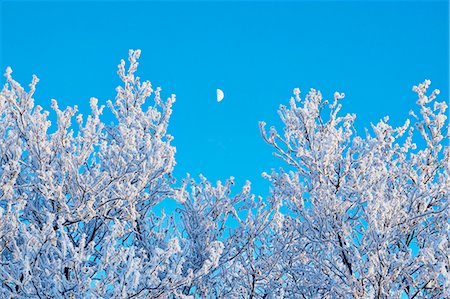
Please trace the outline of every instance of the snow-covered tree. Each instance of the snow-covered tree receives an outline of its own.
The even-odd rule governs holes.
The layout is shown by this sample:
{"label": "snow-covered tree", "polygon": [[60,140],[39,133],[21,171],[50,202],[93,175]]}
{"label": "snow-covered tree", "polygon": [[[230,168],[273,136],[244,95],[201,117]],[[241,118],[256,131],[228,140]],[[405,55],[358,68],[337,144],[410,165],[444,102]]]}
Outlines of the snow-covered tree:
{"label": "snow-covered tree", "polygon": [[[126,70],[124,60],[119,64],[118,73],[123,83],[117,90],[116,101],[106,103],[116,120],[109,126],[100,120],[104,109],[94,97],[90,100],[91,114],[85,119],[74,106],[61,110],[54,99],[51,106],[56,115],[57,127],[51,125],[48,112],[34,103],[33,96],[38,79],[34,76],[28,92],[12,79],[10,67],[6,72],[6,82],[0,96],[0,298],[380,298],[397,297],[422,298],[450,297],[450,241],[449,194],[450,190],[449,147],[443,145],[448,136],[447,105],[436,101],[437,90],[428,95],[429,80],[413,89],[418,93],[419,117],[412,113],[417,129],[408,121],[400,128],[393,128],[385,117],[361,138],[353,126],[355,115],[339,116],[341,94],[336,93],[331,104],[323,100],[320,92],[313,90],[302,101],[296,88],[289,108],[281,106],[280,114],[284,123],[284,135],[271,128],[267,134],[261,122],[263,138],[276,149],[276,154],[287,163],[286,169],[264,175],[273,183],[268,198],[257,197],[250,192],[250,181],[238,192],[232,192],[233,178],[213,185],[204,176],[197,181],[187,176],[178,184],[172,174],[175,163],[175,149],[167,131],[175,95],[162,101],[159,88],[153,89],[149,81],[142,82],[136,75],[140,50],[129,52],[129,65]],[[166,199],[176,200],[175,213],[168,215],[158,212]]]}
{"label": "snow-covered tree", "polygon": [[[274,241],[269,243],[268,255],[277,256],[277,262],[270,274],[270,283],[264,282],[263,286],[276,284],[286,297],[295,298],[400,298],[402,294],[410,298],[450,298],[450,215],[449,211],[450,185],[450,148],[443,143],[449,136],[445,113],[447,104],[435,100],[438,90],[426,95],[430,84],[428,80],[412,89],[418,94],[417,103],[420,107],[420,118],[410,111],[416,122],[414,130],[408,119],[402,127],[395,128],[390,125],[387,117],[372,126],[372,132],[366,131],[364,137],[358,136],[354,125],[355,115],[338,116],[344,94],[336,93],[331,103],[323,99],[321,93],[312,89],[305,98],[301,100],[299,88],[294,90],[295,97],[291,98],[290,107],[280,106],[280,115],[284,125],[283,135],[272,128],[267,134],[264,122],[260,124],[265,141],[276,149],[276,155],[290,165],[289,171],[282,170],[265,175],[272,183],[271,197],[287,209],[280,220],[280,227],[272,231]],[[421,150],[414,142],[414,131],[418,131],[423,140],[416,143],[425,145]]]}

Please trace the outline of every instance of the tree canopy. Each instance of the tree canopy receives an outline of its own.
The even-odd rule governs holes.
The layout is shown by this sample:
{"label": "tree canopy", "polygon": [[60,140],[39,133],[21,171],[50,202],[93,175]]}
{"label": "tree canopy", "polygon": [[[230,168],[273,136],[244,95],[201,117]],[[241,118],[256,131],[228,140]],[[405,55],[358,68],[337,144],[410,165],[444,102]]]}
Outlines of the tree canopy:
{"label": "tree canopy", "polygon": [[[355,114],[340,115],[343,93],[335,93],[331,100],[324,99],[320,91],[311,89],[303,99],[297,87],[287,106],[280,105],[279,114],[284,125],[281,131],[260,122],[261,135],[287,167],[262,174],[272,183],[268,197],[251,194],[250,181],[237,191],[233,191],[233,178],[212,185],[205,177],[194,179],[188,176],[177,183],[172,173],[175,166],[175,149],[167,132],[175,94],[162,101],[159,88],[153,89],[151,83],[136,76],[140,51],[130,50],[128,68],[122,59],[117,72],[123,84],[118,87],[115,101],[105,103],[117,120],[114,124],[106,125],[100,120],[104,109],[94,97],[90,101],[91,114],[84,118],[75,106],[61,110],[55,100],[50,103],[58,121],[52,133],[49,112],[34,103],[33,96],[38,80],[34,75],[28,92],[12,78],[10,67],[6,72],[6,82],[0,94],[0,297],[5,298],[393,298],[450,298],[450,216],[449,212],[450,172],[446,103],[437,101],[438,90],[428,91],[431,82],[427,80],[412,89],[417,93],[418,112],[410,112],[411,118],[400,127],[392,127],[387,116],[360,135],[354,127]],[[168,197],[177,200],[177,208],[173,214],[156,214],[155,207]]]}

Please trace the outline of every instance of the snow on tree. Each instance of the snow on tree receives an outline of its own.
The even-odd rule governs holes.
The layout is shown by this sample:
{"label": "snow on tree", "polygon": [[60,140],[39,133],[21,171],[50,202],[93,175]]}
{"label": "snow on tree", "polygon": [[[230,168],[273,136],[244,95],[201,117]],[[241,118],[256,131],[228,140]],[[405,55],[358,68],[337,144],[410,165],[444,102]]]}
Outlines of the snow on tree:
{"label": "snow on tree", "polygon": [[285,126],[282,135],[272,127],[267,135],[262,122],[261,127],[264,139],[276,149],[276,154],[290,165],[292,170],[265,174],[273,184],[271,196],[287,208],[279,227],[273,231],[276,242],[271,242],[268,253],[277,256],[277,263],[270,275],[270,283],[277,283],[287,297],[309,298],[399,298],[404,293],[410,298],[441,298],[450,296],[450,221],[449,206],[450,184],[449,146],[443,146],[444,138],[448,137],[448,124],[445,126],[447,103],[435,101],[438,90],[426,95],[430,80],[412,88],[418,95],[420,118],[411,113],[417,119],[416,126],[426,144],[425,148],[418,150],[413,142],[414,132],[408,119],[401,128],[392,128],[387,117],[372,126],[373,133],[366,132],[366,137],[357,136],[353,124],[355,115],[337,116],[341,106],[338,102],[345,96],[336,92],[333,103],[325,102],[320,92],[312,89],[302,101],[299,89],[294,90],[295,98],[291,99],[289,108],[281,106],[280,114]]}
{"label": "snow on tree", "polygon": [[[0,95],[0,298],[375,298],[398,298],[403,294],[410,298],[450,297],[450,288],[449,147],[443,144],[449,133],[445,102],[436,102],[437,90],[428,95],[429,80],[413,89],[418,94],[419,116],[411,112],[416,129],[408,121],[400,128],[391,127],[386,117],[359,137],[353,125],[355,115],[339,116],[343,94],[336,93],[331,104],[313,89],[303,100],[296,88],[289,108],[282,105],[279,112],[284,124],[283,135],[272,128],[267,132],[261,122],[262,137],[275,148],[276,154],[287,163],[287,167],[264,175],[272,184],[269,197],[263,198],[251,194],[249,181],[240,192],[232,192],[233,178],[213,185],[204,176],[197,181],[187,176],[178,185],[172,174],[175,163],[175,149],[167,131],[175,95],[162,101],[159,88],[153,90],[150,81],[142,82],[136,74],[140,54],[138,50],[129,52],[129,67],[122,60],[117,71],[124,84],[117,88],[116,100],[106,102],[117,121],[108,127],[100,120],[104,107],[93,97],[90,102],[91,114],[85,119],[74,106],[61,110],[54,99],[51,106],[56,114],[57,127],[53,128],[47,111],[34,103],[33,96],[38,79],[34,76],[28,92],[12,79],[10,67],[6,72],[6,83]],[[177,209],[170,215],[156,213],[162,201],[170,198],[177,200]]]}

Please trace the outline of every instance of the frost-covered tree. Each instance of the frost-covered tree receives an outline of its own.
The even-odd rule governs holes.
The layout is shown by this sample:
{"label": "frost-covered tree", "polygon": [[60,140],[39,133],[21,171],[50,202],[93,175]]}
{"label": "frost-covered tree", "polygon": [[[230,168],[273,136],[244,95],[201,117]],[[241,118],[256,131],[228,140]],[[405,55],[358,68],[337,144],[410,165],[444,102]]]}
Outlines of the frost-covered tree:
{"label": "frost-covered tree", "polygon": [[[280,115],[284,125],[283,135],[272,128],[267,134],[264,122],[260,124],[265,141],[274,147],[278,156],[291,166],[288,170],[264,174],[272,183],[271,197],[286,209],[279,219],[279,227],[272,231],[273,239],[266,254],[277,257],[268,279],[262,285],[263,292],[268,292],[264,285],[275,286],[288,298],[400,298],[402,294],[410,298],[450,298],[450,215],[449,211],[450,185],[450,148],[443,144],[448,142],[447,104],[435,100],[438,90],[426,95],[430,80],[412,88],[418,95],[417,103],[420,107],[420,117],[410,113],[414,117],[416,130],[411,126],[409,120],[401,127],[395,128],[388,124],[388,116],[372,127],[372,132],[366,131],[364,137],[358,136],[353,124],[355,115],[337,116],[342,105],[338,103],[345,95],[336,93],[331,103],[323,99],[321,93],[312,89],[305,98],[301,100],[299,88],[294,90],[295,97],[291,98],[290,107],[280,106]],[[414,142],[414,130],[419,132],[423,140],[416,143],[425,145],[420,150]]]}
{"label": "frost-covered tree", "polygon": [[[276,149],[276,154],[288,164],[286,170],[264,174],[273,184],[269,196],[263,199],[250,193],[250,181],[238,192],[232,192],[233,178],[213,185],[204,176],[197,181],[187,176],[178,185],[172,175],[175,164],[175,149],[167,131],[175,95],[161,101],[159,88],[153,90],[149,81],[142,82],[136,73],[140,51],[130,51],[128,68],[121,62],[117,70],[123,86],[118,87],[115,101],[106,103],[116,120],[109,126],[100,121],[104,109],[93,97],[90,102],[91,114],[85,119],[74,106],[61,110],[54,99],[51,106],[56,115],[57,126],[51,126],[48,112],[34,103],[33,96],[38,79],[34,76],[28,92],[12,79],[10,67],[6,72],[6,82],[0,96],[0,298],[359,298],[385,298],[406,295],[410,298],[450,297],[449,147],[443,145],[448,135],[448,124],[445,113],[447,106],[435,100],[437,90],[426,96],[429,80],[413,89],[419,94],[420,115],[411,114],[416,122],[416,130],[407,122],[401,128],[392,128],[387,118],[374,125],[365,137],[358,136],[353,126],[354,115],[339,116],[341,94],[337,93],[331,104],[323,100],[320,92],[312,90],[303,101],[297,88],[288,108],[281,105],[280,114],[285,126],[282,136],[273,127],[268,133],[261,127],[264,139]],[[165,199],[176,199],[177,207],[173,215],[158,212]]]}
{"label": "frost-covered tree", "polygon": [[[79,297],[87,292],[93,296],[130,295],[145,287],[171,286],[166,277],[176,269],[175,265],[179,258],[177,239],[166,232],[169,223],[155,217],[152,208],[171,193],[171,172],[175,162],[174,157],[175,149],[170,145],[171,137],[166,132],[174,96],[162,103],[159,89],[153,91],[150,82],[141,82],[135,75],[139,51],[130,51],[130,68],[125,72],[125,61],[120,62],[118,73],[124,85],[117,88],[116,102],[107,104],[118,120],[115,126],[106,126],[99,120],[104,107],[99,107],[95,98],[90,101],[92,113],[84,120],[82,115],[77,113],[77,107],[60,110],[56,101],[51,102],[57,117],[57,130],[51,134],[47,133],[51,125],[48,119],[49,113],[34,105],[32,96],[38,79],[34,76],[29,93],[11,78],[11,68],[6,73],[7,82],[0,97],[0,133],[3,139],[0,146],[1,170],[1,199],[0,246],[2,267],[0,276],[2,297],[9,297],[15,294],[25,297]],[[141,108],[147,99],[154,91],[154,104],[145,111]],[[78,126],[77,134],[71,127],[74,115]],[[154,274],[144,276],[135,269],[143,269]]]}
{"label": "frost-covered tree", "polygon": [[[172,137],[166,133],[175,95],[162,102],[159,89],[153,90],[149,81],[143,82],[135,75],[140,51],[130,51],[128,70],[123,60],[117,69],[124,86],[118,87],[115,103],[106,102],[116,119],[115,124],[107,126],[100,120],[104,107],[99,107],[95,98],[90,100],[91,114],[85,120],[76,107],[60,110],[56,101],[52,99],[52,106],[57,118],[57,128],[50,134],[51,123],[48,119],[49,113],[34,105],[33,94],[38,80],[35,76],[27,93],[12,77],[10,67],[6,73],[6,83],[0,95],[0,160],[0,298],[46,298],[182,298],[186,296],[221,296],[232,289],[234,277],[226,275],[251,242],[253,236],[263,230],[270,212],[260,200],[256,202],[250,192],[250,183],[246,184],[241,192],[232,197],[230,189],[233,179],[213,187],[204,177],[199,183],[187,177],[181,187],[175,188],[173,174],[175,148],[170,144]],[[155,207],[168,197],[179,201],[176,215],[157,215]],[[75,118],[77,128],[71,127]],[[223,279],[231,280],[226,284],[222,284]],[[147,103],[153,93],[152,103]]]}

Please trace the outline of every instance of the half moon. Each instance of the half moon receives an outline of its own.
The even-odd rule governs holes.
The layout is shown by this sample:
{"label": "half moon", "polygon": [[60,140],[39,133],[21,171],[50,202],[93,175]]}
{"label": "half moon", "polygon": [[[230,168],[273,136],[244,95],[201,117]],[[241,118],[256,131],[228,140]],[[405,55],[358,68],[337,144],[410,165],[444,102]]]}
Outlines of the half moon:
{"label": "half moon", "polygon": [[222,90],[221,89],[217,89],[216,94],[218,103],[219,102],[221,102],[223,100],[224,96],[224,94]]}

